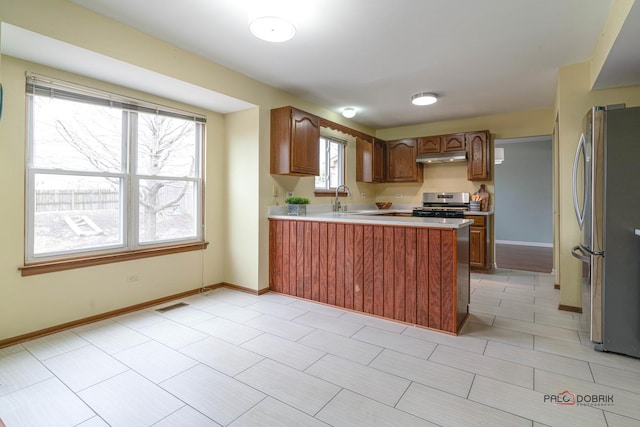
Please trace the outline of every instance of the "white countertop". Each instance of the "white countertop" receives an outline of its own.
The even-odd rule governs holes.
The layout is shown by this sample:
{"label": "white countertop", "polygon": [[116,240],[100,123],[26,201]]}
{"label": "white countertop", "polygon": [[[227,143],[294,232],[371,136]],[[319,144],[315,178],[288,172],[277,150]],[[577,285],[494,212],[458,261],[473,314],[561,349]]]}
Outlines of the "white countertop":
{"label": "white countertop", "polygon": [[309,213],[305,216],[291,216],[284,214],[271,214],[268,218],[308,221],[319,221],[349,223],[380,225],[413,226],[441,228],[462,228],[467,227],[473,223],[474,220],[449,218],[432,218],[412,217],[390,216],[384,216],[385,213],[410,213],[410,210],[396,209],[398,210],[389,209],[387,210],[363,210],[348,212],[331,212]]}

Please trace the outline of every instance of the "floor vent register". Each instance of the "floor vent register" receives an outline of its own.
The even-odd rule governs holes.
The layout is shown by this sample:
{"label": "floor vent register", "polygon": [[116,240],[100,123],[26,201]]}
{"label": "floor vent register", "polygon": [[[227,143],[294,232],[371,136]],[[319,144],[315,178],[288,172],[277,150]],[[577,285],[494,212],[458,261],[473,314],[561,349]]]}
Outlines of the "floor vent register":
{"label": "floor vent register", "polygon": [[156,311],[162,313],[180,308],[188,305],[189,304],[182,302],[159,308],[154,311]]}

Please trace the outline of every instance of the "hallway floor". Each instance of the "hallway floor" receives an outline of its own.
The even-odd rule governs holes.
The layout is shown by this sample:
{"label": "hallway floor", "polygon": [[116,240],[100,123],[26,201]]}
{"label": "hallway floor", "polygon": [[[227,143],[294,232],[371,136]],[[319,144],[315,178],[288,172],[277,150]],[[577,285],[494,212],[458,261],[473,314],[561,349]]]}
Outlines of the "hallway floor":
{"label": "hallway floor", "polygon": [[[151,308],[0,349],[0,417],[8,427],[105,426],[330,426],[640,426],[640,359],[592,351],[579,331],[579,314],[558,311],[559,291],[553,289],[552,275],[500,269],[490,275],[472,274],[471,316],[457,337],[273,293],[257,296],[225,288],[181,300],[189,305],[161,313]],[[560,405],[550,402],[560,395],[570,404]],[[597,404],[584,404],[585,399],[599,399]]]}
{"label": "hallway floor", "polygon": [[495,248],[495,256],[497,267],[503,269],[519,270],[546,273],[551,273],[553,269],[553,247],[543,247],[520,245],[506,244],[496,243]]}

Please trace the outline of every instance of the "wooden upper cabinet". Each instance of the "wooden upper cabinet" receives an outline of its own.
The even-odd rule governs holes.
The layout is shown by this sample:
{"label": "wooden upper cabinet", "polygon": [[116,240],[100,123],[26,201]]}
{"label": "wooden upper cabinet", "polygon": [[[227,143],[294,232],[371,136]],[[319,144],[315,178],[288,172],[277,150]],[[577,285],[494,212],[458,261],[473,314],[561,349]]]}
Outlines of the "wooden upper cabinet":
{"label": "wooden upper cabinet", "polygon": [[356,182],[373,182],[373,141],[361,138],[356,138]]}
{"label": "wooden upper cabinet", "polygon": [[426,137],[422,137],[418,138],[418,154],[423,154],[440,153],[442,145],[442,136],[428,136]]}
{"label": "wooden upper cabinet", "polygon": [[373,138],[366,138],[356,137],[356,181],[369,183],[376,182],[385,182],[385,167],[384,169],[386,148],[384,141]]}
{"label": "wooden upper cabinet", "polygon": [[386,157],[387,145],[385,141],[375,138],[373,141],[373,182],[386,182]]}
{"label": "wooden upper cabinet", "polygon": [[418,140],[414,138],[391,141],[387,143],[387,177],[386,182],[423,182],[423,175],[422,164],[416,162],[418,147]]}
{"label": "wooden upper cabinet", "polygon": [[422,137],[418,138],[418,154],[434,154],[446,152],[466,151],[465,140],[465,133],[457,133],[457,134],[430,136]]}
{"label": "wooden upper cabinet", "polygon": [[490,139],[488,131],[466,133],[467,143],[467,155],[468,159],[467,168],[467,180],[486,180],[490,179],[491,154],[490,149]]}
{"label": "wooden upper cabinet", "polygon": [[320,121],[318,117],[292,107],[283,107],[271,110],[271,173],[282,175],[296,175],[301,176],[308,175],[315,176],[319,175],[319,153]]}
{"label": "wooden upper cabinet", "polygon": [[442,152],[466,151],[465,141],[466,133],[458,133],[454,134],[446,135],[442,136]]}

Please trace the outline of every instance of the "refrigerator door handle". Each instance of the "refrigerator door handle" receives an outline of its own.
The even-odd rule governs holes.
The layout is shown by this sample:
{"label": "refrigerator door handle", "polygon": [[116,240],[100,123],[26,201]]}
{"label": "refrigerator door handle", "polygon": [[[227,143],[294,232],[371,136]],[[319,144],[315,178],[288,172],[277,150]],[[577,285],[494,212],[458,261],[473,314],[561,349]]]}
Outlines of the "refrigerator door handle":
{"label": "refrigerator door handle", "polygon": [[584,262],[589,263],[590,263],[591,260],[590,255],[586,254],[582,248],[578,245],[579,246],[574,246],[571,251],[572,256]]}
{"label": "refrigerator door handle", "polygon": [[572,183],[572,190],[574,210],[575,212],[579,227],[582,229],[584,220],[585,208],[584,203],[581,210],[578,202],[577,187],[577,177],[580,155],[583,150],[585,143],[585,138],[584,134],[581,134],[577,148],[573,166]]}

